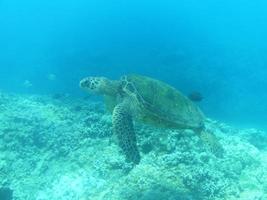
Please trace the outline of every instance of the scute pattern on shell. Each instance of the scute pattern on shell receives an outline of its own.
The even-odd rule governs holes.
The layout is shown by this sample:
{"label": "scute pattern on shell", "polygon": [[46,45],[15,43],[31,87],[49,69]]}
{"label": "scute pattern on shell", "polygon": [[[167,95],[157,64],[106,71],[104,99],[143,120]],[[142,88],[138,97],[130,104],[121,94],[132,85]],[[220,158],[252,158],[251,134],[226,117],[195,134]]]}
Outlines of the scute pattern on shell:
{"label": "scute pattern on shell", "polygon": [[129,93],[134,93],[139,104],[142,109],[142,113],[139,119],[143,122],[158,126],[178,128],[197,128],[202,126],[205,118],[203,114],[197,106],[191,101],[177,90],[169,85],[161,81],[144,76],[138,75],[129,75],[122,77],[122,82],[126,82],[131,84],[134,86],[134,90],[128,90]]}

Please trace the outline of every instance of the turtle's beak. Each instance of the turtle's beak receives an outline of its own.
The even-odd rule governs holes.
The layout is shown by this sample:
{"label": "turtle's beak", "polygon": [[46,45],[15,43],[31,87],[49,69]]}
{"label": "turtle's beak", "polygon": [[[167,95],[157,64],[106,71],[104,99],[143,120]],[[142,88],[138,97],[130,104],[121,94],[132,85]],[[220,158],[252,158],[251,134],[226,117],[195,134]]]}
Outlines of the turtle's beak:
{"label": "turtle's beak", "polygon": [[89,78],[85,78],[81,80],[79,84],[80,88],[85,89],[89,87],[90,87],[90,79]]}

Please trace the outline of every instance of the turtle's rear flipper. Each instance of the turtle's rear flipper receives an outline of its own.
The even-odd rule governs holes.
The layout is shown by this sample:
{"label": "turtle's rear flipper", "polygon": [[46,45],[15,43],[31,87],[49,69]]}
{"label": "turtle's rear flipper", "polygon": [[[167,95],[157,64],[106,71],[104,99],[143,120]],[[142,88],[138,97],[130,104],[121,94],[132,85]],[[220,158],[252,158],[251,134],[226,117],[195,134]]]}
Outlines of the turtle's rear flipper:
{"label": "turtle's rear flipper", "polygon": [[204,144],[211,152],[215,154],[215,156],[219,157],[223,157],[223,153],[224,151],[222,146],[219,142],[215,135],[212,133],[206,130],[202,130],[204,131],[201,131],[199,137],[200,135],[200,138]]}
{"label": "turtle's rear flipper", "polygon": [[126,103],[120,103],[114,108],[113,115],[113,127],[115,135],[117,136],[119,145],[126,157],[126,160],[135,164],[138,164],[140,161],[140,155],[137,146],[136,137],[133,125],[133,121],[132,116],[130,112]]}

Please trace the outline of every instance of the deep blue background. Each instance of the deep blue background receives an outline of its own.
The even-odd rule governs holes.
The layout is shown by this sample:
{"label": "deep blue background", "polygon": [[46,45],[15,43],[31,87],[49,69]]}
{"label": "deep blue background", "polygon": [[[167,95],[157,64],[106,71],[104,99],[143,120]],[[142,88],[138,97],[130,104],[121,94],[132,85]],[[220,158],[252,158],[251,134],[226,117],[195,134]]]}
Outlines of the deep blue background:
{"label": "deep blue background", "polygon": [[[0,0],[0,90],[10,92],[48,94],[61,93],[69,93],[73,95],[82,95],[77,85],[80,78],[89,75],[104,75],[112,78],[116,78],[125,73],[140,73],[160,79],[173,85],[178,88],[186,94],[196,90],[202,92],[205,98],[200,104],[207,116],[233,124],[237,126],[266,128],[267,110],[267,22],[267,2],[263,0],[220,0],[216,1],[210,0],[203,1],[193,0],[153,0],[144,1],[138,0],[130,1],[118,0],[64,0],[46,0],[41,1],[27,0],[23,1],[15,0]],[[51,73],[56,75],[56,80],[52,81],[46,77]],[[28,88],[23,85],[25,80],[29,80],[33,86]]]}

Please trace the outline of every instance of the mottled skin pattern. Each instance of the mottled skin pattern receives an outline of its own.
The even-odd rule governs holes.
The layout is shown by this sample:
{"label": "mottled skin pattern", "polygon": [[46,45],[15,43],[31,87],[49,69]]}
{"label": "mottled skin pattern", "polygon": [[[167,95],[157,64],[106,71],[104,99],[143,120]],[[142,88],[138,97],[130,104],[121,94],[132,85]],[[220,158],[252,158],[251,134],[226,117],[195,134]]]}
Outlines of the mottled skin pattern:
{"label": "mottled skin pattern", "polygon": [[137,147],[136,137],[133,125],[133,120],[138,120],[144,123],[159,127],[179,129],[192,129],[209,149],[217,155],[221,155],[223,150],[213,133],[206,131],[204,124],[205,117],[198,107],[191,101],[174,88],[165,83],[145,76],[135,75],[130,75],[128,76],[124,76],[118,81],[113,81],[103,77],[90,77],[83,79],[80,83],[80,87],[90,92],[91,93],[104,95],[107,107],[113,114],[113,129],[119,143],[120,147],[124,153],[127,161],[137,164],[140,162],[140,154]]}
{"label": "mottled skin pattern", "polygon": [[124,102],[119,104],[114,108],[113,115],[113,129],[118,139],[118,142],[120,147],[124,153],[127,161],[132,162],[137,165],[140,161],[140,154],[137,147],[136,136],[133,125],[133,118],[131,113],[129,112],[128,105],[124,105]]}

